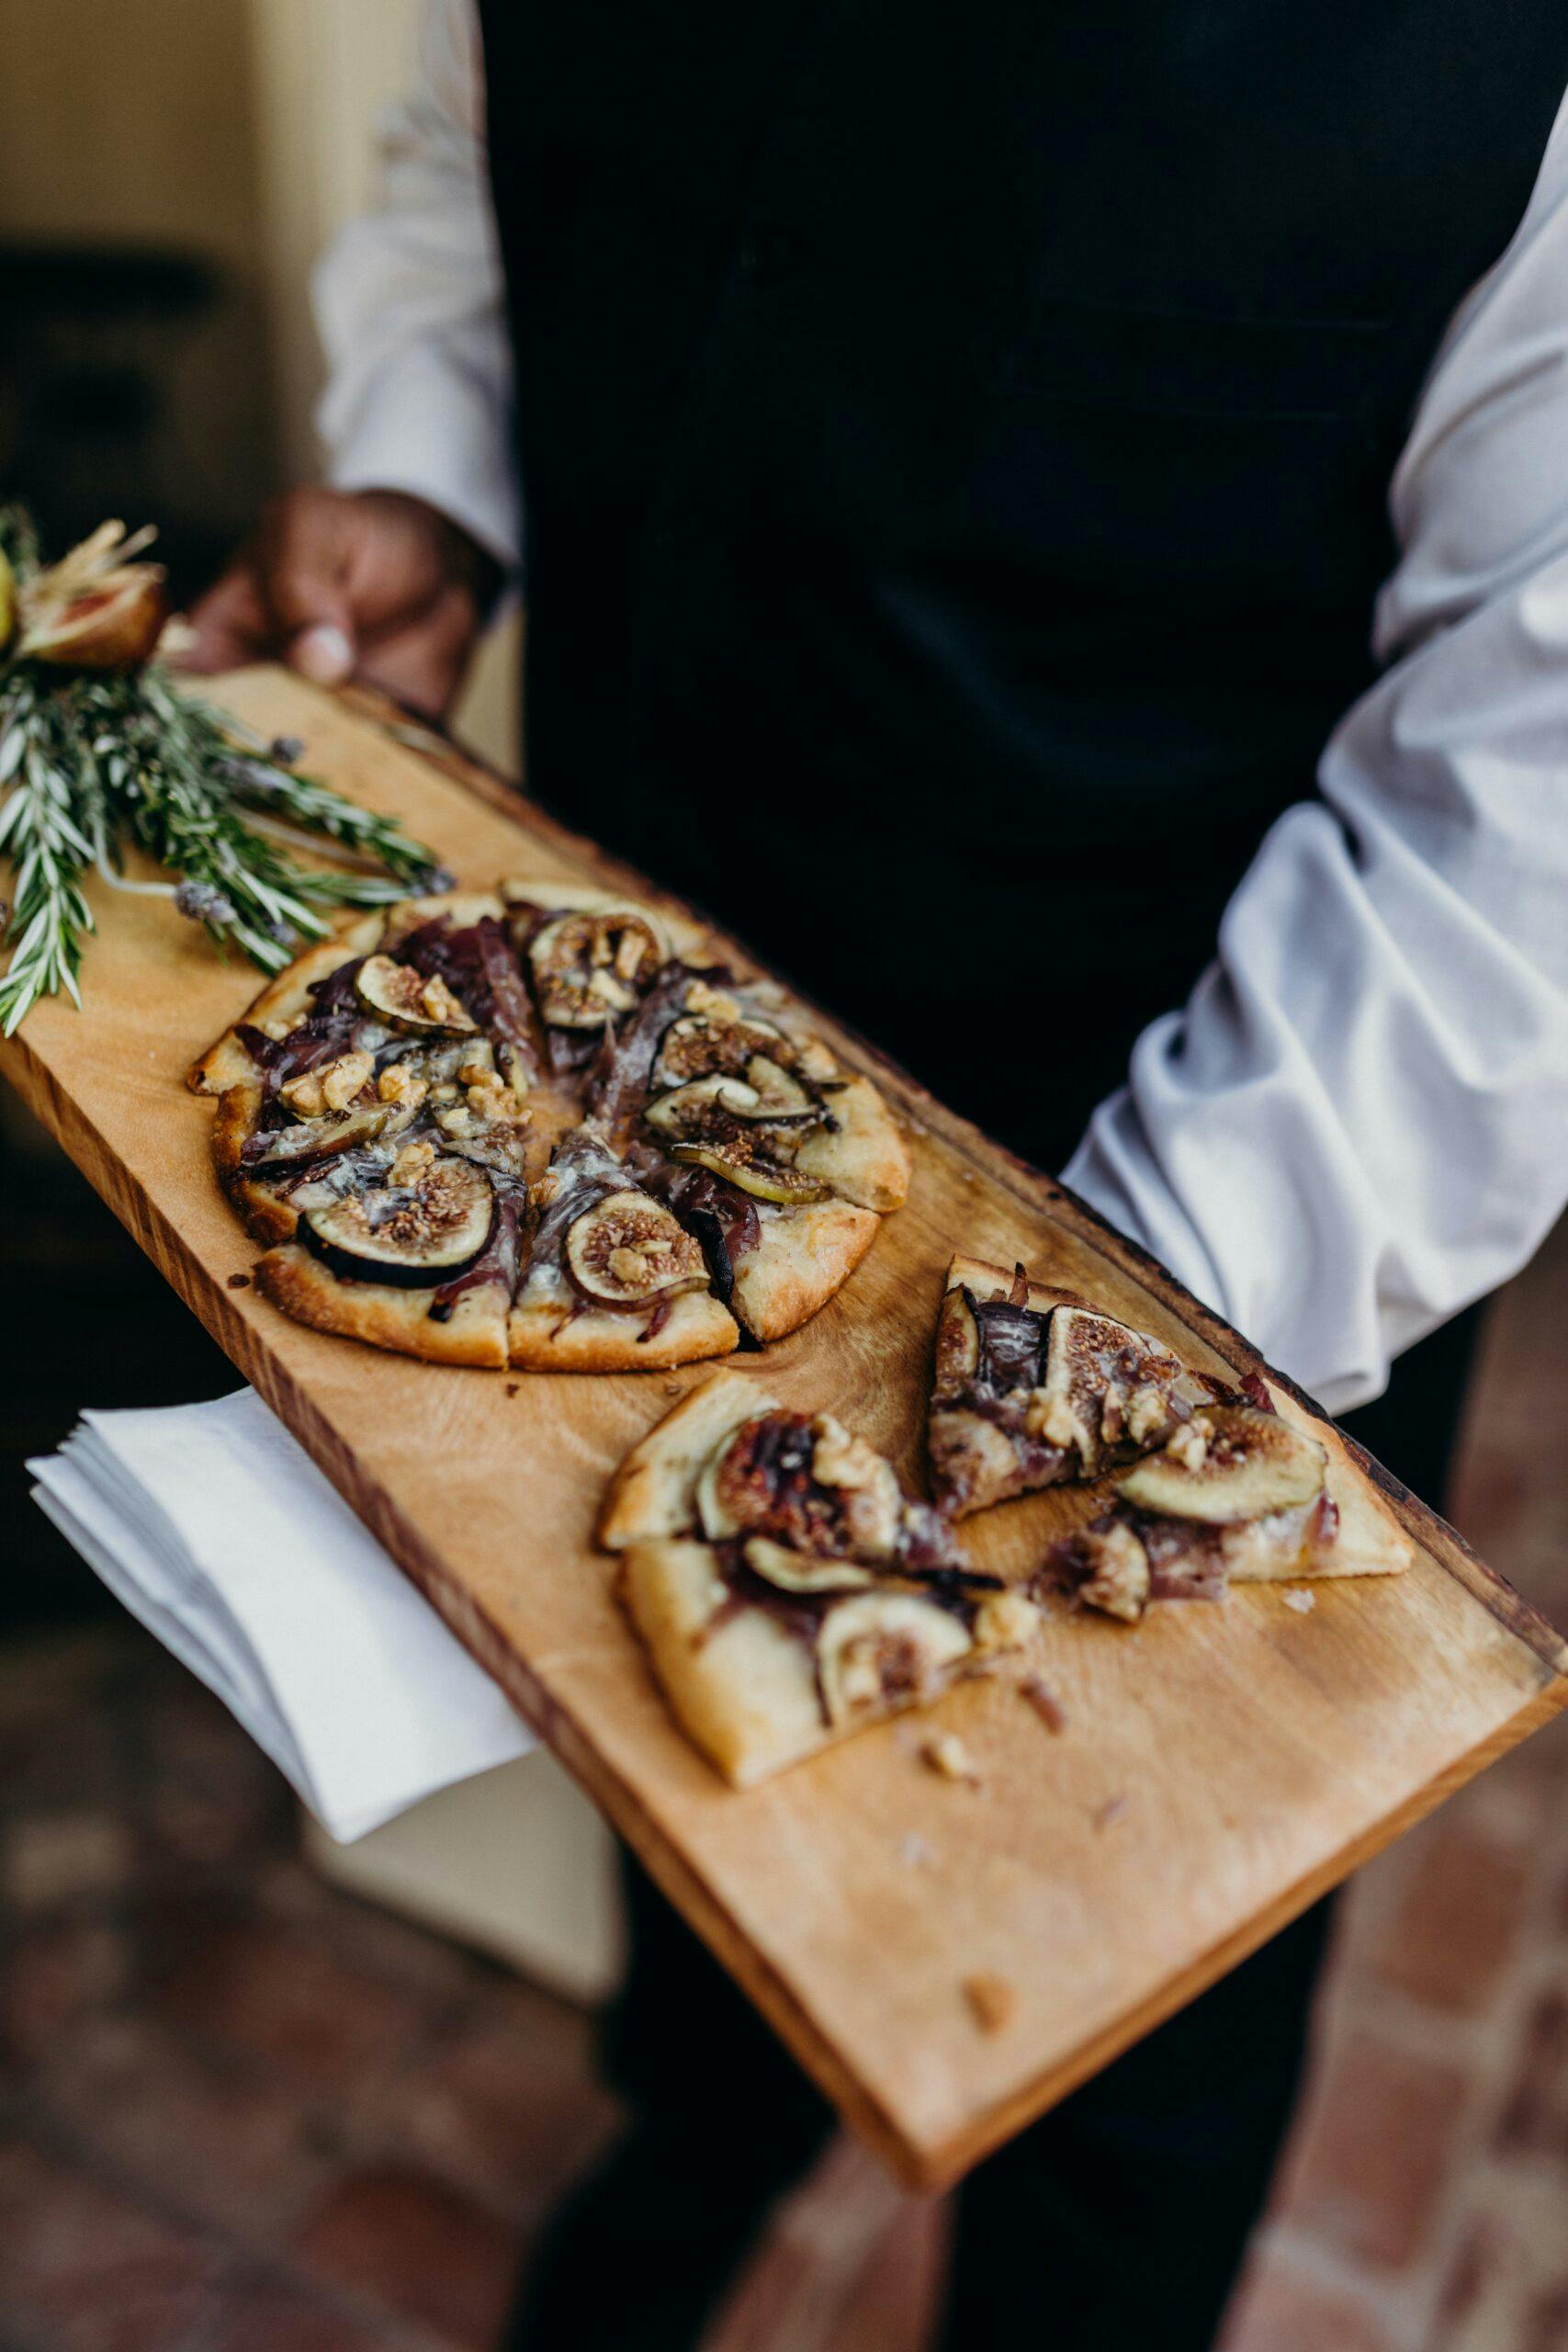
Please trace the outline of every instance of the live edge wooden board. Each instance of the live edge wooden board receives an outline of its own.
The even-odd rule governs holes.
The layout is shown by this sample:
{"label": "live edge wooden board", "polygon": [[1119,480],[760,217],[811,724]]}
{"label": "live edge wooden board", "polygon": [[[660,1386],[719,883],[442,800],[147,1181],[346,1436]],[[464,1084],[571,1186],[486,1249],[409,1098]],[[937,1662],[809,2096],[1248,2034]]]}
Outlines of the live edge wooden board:
{"label": "live edge wooden board", "polygon": [[[253,1256],[211,1175],[209,1104],[184,1091],[187,1064],[250,997],[254,975],[222,962],[163,901],[98,893],[85,1015],[53,1003],[35,1011],[0,1064],[220,1343],[599,1804],[855,2128],[912,2184],[943,2185],[1137,2038],[1568,1700],[1568,1646],[1448,1528],[1373,1467],[1419,1549],[1404,1577],[1317,1588],[1311,1613],[1294,1612],[1276,1588],[1156,1611],[1134,1634],[1106,1622],[1055,1620],[1047,1672],[1068,1719],[1057,1736],[1010,1688],[975,1683],[943,1702],[982,1776],[978,1786],[942,1780],[920,1764],[908,1724],[883,1726],[748,1794],[731,1792],[671,1725],[612,1592],[613,1566],[590,1542],[604,1480],[629,1445],[706,1369],[612,1378],[496,1374],[411,1363],[288,1323],[243,1283]],[[954,1246],[1087,1294],[1213,1369],[1256,1370],[1255,1351],[1055,1184],[1021,1166],[828,1022],[824,1033],[886,1088],[915,1144],[912,1197],[830,1306],[766,1358],[730,1360],[785,1400],[842,1412],[918,1479],[921,1396],[943,1269]],[[302,737],[308,763],[434,843],[470,888],[507,872],[634,878],[370,697],[333,698],[272,670],[226,679],[217,696],[258,729]],[[1033,1554],[1050,1521],[1051,1498],[1009,1506],[965,1529],[975,1553],[996,1566]],[[988,1976],[1011,1988],[1011,2014],[987,2032],[962,1988]]]}

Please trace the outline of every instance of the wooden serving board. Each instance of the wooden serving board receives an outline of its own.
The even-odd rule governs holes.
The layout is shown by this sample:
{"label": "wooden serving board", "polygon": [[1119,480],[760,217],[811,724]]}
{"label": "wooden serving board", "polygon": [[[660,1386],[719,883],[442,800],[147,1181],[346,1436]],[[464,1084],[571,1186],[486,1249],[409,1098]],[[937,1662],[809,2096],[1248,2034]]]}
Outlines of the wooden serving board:
{"label": "wooden serving board", "polygon": [[[1404,1577],[1321,1588],[1303,1615],[1276,1588],[1238,1590],[1226,1605],[1157,1608],[1135,1634],[1090,1617],[1054,1620],[1047,1673],[1068,1716],[1058,1736],[1010,1689],[977,1683],[943,1702],[983,1776],[977,1787],[933,1776],[908,1723],[878,1728],[746,1795],[731,1793],[670,1724],[590,1536],[604,1478],[627,1448],[705,1369],[597,1380],[435,1369],[294,1327],[246,1286],[255,1252],[218,1192],[208,1159],[212,1105],[184,1091],[186,1065],[254,992],[253,973],[222,962],[164,901],[93,892],[100,930],[85,967],[86,1012],[39,1006],[0,1064],[234,1361],[614,1822],[855,2128],[912,2184],[943,2185],[1158,2021],[1568,1700],[1568,1648],[1447,1526],[1370,1464],[1419,1548]],[[784,1345],[735,1363],[789,1401],[840,1410],[918,1476],[922,1392],[942,1273],[954,1245],[1085,1292],[1212,1369],[1258,1370],[1254,1351],[1082,1207],[827,1024],[847,1058],[874,1071],[912,1132],[913,1195],[834,1304]],[[225,680],[220,697],[258,729],[302,737],[308,763],[432,842],[470,888],[505,872],[636,879],[371,697],[333,698],[275,671]],[[973,1526],[976,1552],[1017,1566],[1040,1536],[1039,1504],[1022,1503]],[[981,1974],[1004,1980],[1014,2006],[1000,2030],[983,2030],[962,1987]]]}

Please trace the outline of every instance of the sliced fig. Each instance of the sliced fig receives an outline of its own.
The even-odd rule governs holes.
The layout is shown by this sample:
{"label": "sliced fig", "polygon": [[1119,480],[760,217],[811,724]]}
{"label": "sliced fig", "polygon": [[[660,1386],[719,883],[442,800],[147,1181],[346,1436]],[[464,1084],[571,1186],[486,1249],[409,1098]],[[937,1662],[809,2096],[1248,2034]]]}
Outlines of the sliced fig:
{"label": "sliced fig", "polygon": [[1327,1456],[1316,1442],[1276,1413],[1241,1406],[1207,1408],[1161,1452],[1152,1453],[1122,1474],[1116,1485],[1122,1498],[1141,1510],[1220,1525],[1234,1524],[1308,1504],[1323,1491]]}
{"label": "sliced fig", "polygon": [[947,1290],[942,1302],[936,1333],[933,1396],[942,1401],[957,1396],[974,1381],[979,1372],[981,1351],[980,1333],[972,1295],[961,1286]]}
{"label": "sliced fig", "polygon": [[528,941],[527,953],[542,1018],[554,1028],[601,1029],[619,1015],[632,1012],[658,972],[663,956],[653,929],[642,916],[626,909],[592,912],[566,912],[547,921]]}
{"label": "sliced fig", "polygon": [[747,1565],[757,1574],[786,1593],[812,1593],[852,1590],[871,1587],[876,1581],[871,1571],[853,1563],[804,1554],[764,1536],[753,1536],[747,1541],[742,1551]]}
{"label": "sliced fig", "polygon": [[830,1187],[816,1180],[806,1178],[761,1158],[750,1139],[739,1136],[717,1142],[681,1143],[671,1146],[671,1157],[682,1164],[703,1168],[759,1200],[789,1205],[817,1203],[831,1197]]}
{"label": "sliced fig", "polygon": [[259,1170],[301,1163],[393,1137],[412,1122],[415,1106],[378,1102],[313,1118],[252,1138],[243,1148],[245,1166]]}
{"label": "sliced fig", "polygon": [[563,1248],[567,1270],[579,1290],[595,1302],[615,1307],[639,1306],[705,1286],[708,1273],[700,1246],[666,1207],[643,1193],[627,1189],[602,1196],[569,1227]]}
{"label": "sliced fig", "polygon": [[1043,1385],[1032,1401],[1031,1432],[1057,1446],[1077,1446],[1086,1473],[1093,1476],[1106,1455],[1130,1442],[1142,1446],[1161,1442],[1186,1415],[1171,1408],[1180,1383],[1181,1366],[1152,1340],[1111,1317],[1085,1307],[1059,1305],[1050,1315]]}
{"label": "sliced fig", "polygon": [[829,1609],[817,1637],[818,1671],[824,1709],[830,1724],[840,1727],[902,1705],[922,1703],[939,1695],[948,1669],[972,1650],[972,1637],[961,1619],[936,1604],[907,1594],[874,1591],[852,1596]]}
{"label": "sliced fig", "polygon": [[772,1024],[753,1018],[728,1018],[714,1014],[689,1013],[675,1020],[663,1033],[650,1078],[656,1090],[673,1088],[692,1080],[718,1072],[743,1076],[751,1058],[761,1053],[780,1063],[789,1059],[790,1050],[784,1035]]}
{"label": "sliced fig", "polygon": [[486,1172],[467,1160],[441,1158],[422,1167],[412,1183],[355,1193],[309,1212],[300,1223],[300,1239],[333,1271],[349,1278],[410,1287],[433,1286],[449,1282],[480,1257],[489,1241],[495,1215],[495,1196]]}
{"label": "sliced fig", "polygon": [[450,1038],[478,1035],[478,1023],[439,975],[426,976],[409,964],[400,963],[387,955],[366,957],[355,976],[355,986],[360,1000],[370,1012],[399,1032],[426,1036]]}

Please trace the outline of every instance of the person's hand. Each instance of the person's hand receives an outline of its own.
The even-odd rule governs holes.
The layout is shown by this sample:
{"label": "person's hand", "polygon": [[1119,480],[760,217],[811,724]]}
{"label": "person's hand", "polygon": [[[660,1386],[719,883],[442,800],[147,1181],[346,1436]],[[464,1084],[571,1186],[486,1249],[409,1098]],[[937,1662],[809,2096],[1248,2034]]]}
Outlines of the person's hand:
{"label": "person's hand", "polygon": [[348,493],[308,486],[288,492],[267,508],[254,535],[187,616],[193,639],[178,657],[187,668],[208,673],[262,660],[280,660],[321,684],[359,677],[435,719],[445,717],[457,693],[501,571],[492,558],[452,521],[417,497],[385,490]]}

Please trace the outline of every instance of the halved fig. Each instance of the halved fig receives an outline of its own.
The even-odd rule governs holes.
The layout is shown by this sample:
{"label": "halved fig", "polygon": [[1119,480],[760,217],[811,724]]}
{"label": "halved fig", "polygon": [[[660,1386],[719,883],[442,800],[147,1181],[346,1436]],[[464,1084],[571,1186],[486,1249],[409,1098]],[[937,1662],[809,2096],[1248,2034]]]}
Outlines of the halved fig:
{"label": "halved fig", "polygon": [[940,1400],[957,1396],[974,1380],[979,1369],[981,1349],[979,1329],[969,1293],[961,1286],[946,1291],[942,1303],[936,1332],[933,1396]]}
{"label": "halved fig", "polygon": [[597,1029],[633,1009],[657,973],[662,958],[659,942],[648,921],[631,910],[611,910],[595,912],[566,912],[545,922],[528,943],[527,952],[541,1015],[549,1025],[570,1029]]}
{"label": "halved fig", "polygon": [[804,1554],[764,1536],[752,1536],[742,1548],[746,1564],[757,1574],[784,1591],[805,1594],[864,1589],[876,1581],[871,1571],[852,1563]]}
{"label": "halved fig", "polygon": [[488,1175],[470,1161],[442,1158],[421,1170],[413,1184],[355,1193],[307,1213],[299,1227],[301,1240],[333,1272],[350,1278],[409,1287],[434,1286],[449,1281],[470,1267],[488,1245],[494,1219],[495,1198]]}
{"label": "halved fig", "polygon": [[789,1059],[790,1050],[783,1033],[772,1024],[753,1018],[727,1018],[713,1014],[688,1013],[674,1021],[664,1032],[651,1074],[653,1087],[660,1090],[679,1086],[691,1080],[721,1071],[733,1076],[744,1075],[750,1058],[761,1053],[778,1062]]}
{"label": "halved fig", "polygon": [[830,1724],[844,1725],[898,1705],[923,1702],[940,1694],[947,1669],[972,1650],[972,1639],[962,1621],[942,1607],[911,1596],[880,1591],[856,1595],[829,1609],[818,1635],[818,1673],[824,1708]]}
{"label": "halved fig", "polygon": [[355,976],[355,989],[362,1003],[394,1029],[407,1034],[450,1038],[477,1035],[479,1024],[441,978],[424,976],[410,965],[401,964],[383,954],[367,957]]}
{"label": "halved fig", "polygon": [[1198,1417],[1194,1430],[1182,1430],[1165,1451],[1147,1456],[1116,1480],[1119,1493],[1141,1510],[1215,1524],[1233,1524],[1304,1505],[1323,1491],[1326,1463],[1323,1448],[1279,1415],[1248,1407],[1212,1407]]}
{"label": "halved fig", "polygon": [[705,1169],[757,1199],[787,1206],[818,1202],[831,1197],[829,1186],[758,1158],[754,1142],[739,1136],[725,1138],[724,1142],[681,1143],[671,1146],[671,1157],[681,1163]]}
{"label": "halved fig", "polygon": [[705,1286],[708,1277],[701,1248],[666,1207],[641,1193],[626,1189],[603,1197],[570,1225],[563,1250],[569,1273],[579,1289],[592,1300],[615,1307],[638,1306]]}
{"label": "halved fig", "polygon": [[132,560],[155,535],[150,528],[127,537],[122,522],[107,522],[57,563],[39,571],[23,584],[17,598],[19,620],[17,657],[56,666],[117,672],[142,665],[153,655],[168,615],[164,571],[161,565]]}
{"label": "halved fig", "polygon": [[412,1123],[415,1106],[378,1102],[306,1120],[269,1135],[256,1136],[245,1151],[246,1165],[258,1170],[299,1163],[392,1137]]}

